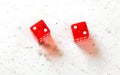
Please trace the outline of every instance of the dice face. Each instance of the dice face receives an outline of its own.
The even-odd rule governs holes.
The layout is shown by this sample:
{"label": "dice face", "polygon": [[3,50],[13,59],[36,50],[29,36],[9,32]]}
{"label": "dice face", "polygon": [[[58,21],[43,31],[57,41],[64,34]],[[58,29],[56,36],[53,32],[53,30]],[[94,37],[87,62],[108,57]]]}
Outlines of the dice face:
{"label": "dice face", "polygon": [[30,27],[30,29],[39,43],[42,41],[43,41],[43,39],[49,35],[50,35],[50,30],[49,29],[43,20],[41,20],[35,24],[34,25]]}
{"label": "dice face", "polygon": [[71,26],[72,31],[74,38],[74,40],[75,42],[83,40],[88,38],[89,36],[88,28],[87,27],[86,22],[78,22],[80,23],[76,23],[72,25]]}

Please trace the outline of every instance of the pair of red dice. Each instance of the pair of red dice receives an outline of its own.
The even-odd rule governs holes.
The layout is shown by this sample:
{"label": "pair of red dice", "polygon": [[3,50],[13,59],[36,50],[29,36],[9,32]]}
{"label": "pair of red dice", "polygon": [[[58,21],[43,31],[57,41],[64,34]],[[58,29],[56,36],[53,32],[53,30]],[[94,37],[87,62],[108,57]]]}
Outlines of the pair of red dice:
{"label": "pair of red dice", "polygon": [[[86,22],[78,22],[80,23],[76,23],[71,25],[71,29],[73,34],[74,40],[76,42],[78,42],[85,39],[88,39],[89,35],[89,32],[87,27]],[[50,35],[50,30],[43,20],[41,20],[32,26],[30,28],[36,38],[39,43],[43,41],[44,38]]]}

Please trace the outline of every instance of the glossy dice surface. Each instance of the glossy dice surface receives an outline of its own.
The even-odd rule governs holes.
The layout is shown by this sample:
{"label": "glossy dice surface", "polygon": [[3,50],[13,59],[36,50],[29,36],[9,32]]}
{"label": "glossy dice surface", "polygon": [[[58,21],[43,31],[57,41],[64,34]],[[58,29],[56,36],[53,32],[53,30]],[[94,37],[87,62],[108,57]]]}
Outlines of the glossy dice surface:
{"label": "glossy dice surface", "polygon": [[71,27],[74,39],[75,42],[83,40],[88,38],[89,36],[88,28],[87,27],[86,22],[80,22],[78,23],[72,24]]}
{"label": "glossy dice surface", "polygon": [[42,40],[50,34],[50,30],[49,29],[43,20],[41,20],[35,24],[34,25],[30,27],[30,29],[39,43],[42,41],[44,41]]}

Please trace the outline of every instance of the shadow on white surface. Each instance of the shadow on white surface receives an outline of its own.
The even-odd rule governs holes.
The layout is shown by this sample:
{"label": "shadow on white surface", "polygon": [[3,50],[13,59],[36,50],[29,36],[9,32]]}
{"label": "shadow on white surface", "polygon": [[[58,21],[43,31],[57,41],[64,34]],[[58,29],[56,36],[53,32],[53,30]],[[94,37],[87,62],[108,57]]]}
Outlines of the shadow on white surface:
{"label": "shadow on white surface", "polygon": [[59,47],[58,49],[58,47],[51,35],[47,36],[41,43],[38,44],[43,47],[46,58],[51,61],[52,60],[53,60],[57,58],[57,59],[63,55],[63,54],[60,49]]}

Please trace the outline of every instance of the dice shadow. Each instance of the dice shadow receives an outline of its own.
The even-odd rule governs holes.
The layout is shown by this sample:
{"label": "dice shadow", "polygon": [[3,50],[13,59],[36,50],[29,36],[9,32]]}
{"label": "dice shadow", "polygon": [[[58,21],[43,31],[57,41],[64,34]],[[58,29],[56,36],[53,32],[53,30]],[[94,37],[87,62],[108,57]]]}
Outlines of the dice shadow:
{"label": "dice shadow", "polygon": [[49,60],[53,60],[57,58],[60,58],[63,54],[60,48],[58,48],[58,47],[51,35],[50,35],[46,37],[45,37],[42,42],[39,43],[40,47],[41,45],[44,50],[44,53],[47,59]]}
{"label": "dice shadow", "polygon": [[90,36],[89,38],[75,42],[76,45],[86,53],[92,56],[94,56],[99,57],[100,55],[100,51],[99,53],[100,50],[98,44],[96,40]]}

